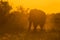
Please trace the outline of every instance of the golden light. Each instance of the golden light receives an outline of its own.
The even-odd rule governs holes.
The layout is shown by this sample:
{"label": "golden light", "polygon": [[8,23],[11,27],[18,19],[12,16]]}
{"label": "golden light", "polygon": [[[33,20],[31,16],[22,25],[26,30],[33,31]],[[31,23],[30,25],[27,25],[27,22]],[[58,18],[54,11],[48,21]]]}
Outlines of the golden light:
{"label": "golden light", "polygon": [[16,6],[20,6],[21,5],[25,8],[31,8],[29,9],[35,8],[45,11],[47,13],[51,13],[60,12],[60,0],[8,0],[9,4],[13,6],[13,7],[15,10]]}

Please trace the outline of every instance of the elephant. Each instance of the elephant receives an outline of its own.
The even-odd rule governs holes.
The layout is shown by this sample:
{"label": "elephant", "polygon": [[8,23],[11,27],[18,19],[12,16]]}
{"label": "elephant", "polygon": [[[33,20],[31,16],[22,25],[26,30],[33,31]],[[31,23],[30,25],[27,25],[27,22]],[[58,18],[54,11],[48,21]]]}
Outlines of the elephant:
{"label": "elephant", "polygon": [[36,27],[39,25],[42,31],[44,26],[44,25],[46,21],[46,13],[44,11],[36,9],[31,9],[29,13],[29,26],[28,31],[30,31],[32,22],[33,24],[34,30],[36,30]]}

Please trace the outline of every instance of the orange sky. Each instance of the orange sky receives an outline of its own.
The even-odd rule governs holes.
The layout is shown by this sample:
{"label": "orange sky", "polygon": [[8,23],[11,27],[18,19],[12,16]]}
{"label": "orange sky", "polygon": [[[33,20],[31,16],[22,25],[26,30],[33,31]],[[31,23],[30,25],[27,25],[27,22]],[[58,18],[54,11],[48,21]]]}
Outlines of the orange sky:
{"label": "orange sky", "polygon": [[47,13],[49,13],[60,12],[60,0],[8,0],[9,4],[13,6],[15,10],[16,5],[17,6],[20,6],[21,5],[25,8],[31,8],[29,9],[35,8],[40,9],[46,12]]}

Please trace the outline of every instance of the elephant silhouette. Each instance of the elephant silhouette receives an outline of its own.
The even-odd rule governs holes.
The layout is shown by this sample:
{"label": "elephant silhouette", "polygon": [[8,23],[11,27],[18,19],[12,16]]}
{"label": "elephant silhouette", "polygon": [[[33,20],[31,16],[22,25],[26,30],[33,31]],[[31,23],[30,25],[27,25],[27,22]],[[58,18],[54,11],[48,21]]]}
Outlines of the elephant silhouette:
{"label": "elephant silhouette", "polygon": [[36,27],[39,25],[42,31],[44,26],[44,25],[46,21],[46,15],[44,11],[36,9],[31,9],[29,13],[29,26],[28,30],[30,31],[32,22],[33,24],[34,30],[36,30]]}

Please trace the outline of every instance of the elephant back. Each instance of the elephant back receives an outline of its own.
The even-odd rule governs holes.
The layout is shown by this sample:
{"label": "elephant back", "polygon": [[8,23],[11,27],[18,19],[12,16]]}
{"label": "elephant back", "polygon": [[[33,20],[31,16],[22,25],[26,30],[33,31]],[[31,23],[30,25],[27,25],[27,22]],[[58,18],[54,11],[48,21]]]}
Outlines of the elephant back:
{"label": "elephant back", "polygon": [[44,19],[46,16],[45,12],[41,10],[33,9],[30,11],[30,16],[29,17],[30,21],[36,21],[34,20],[39,21],[42,19],[44,20]]}

